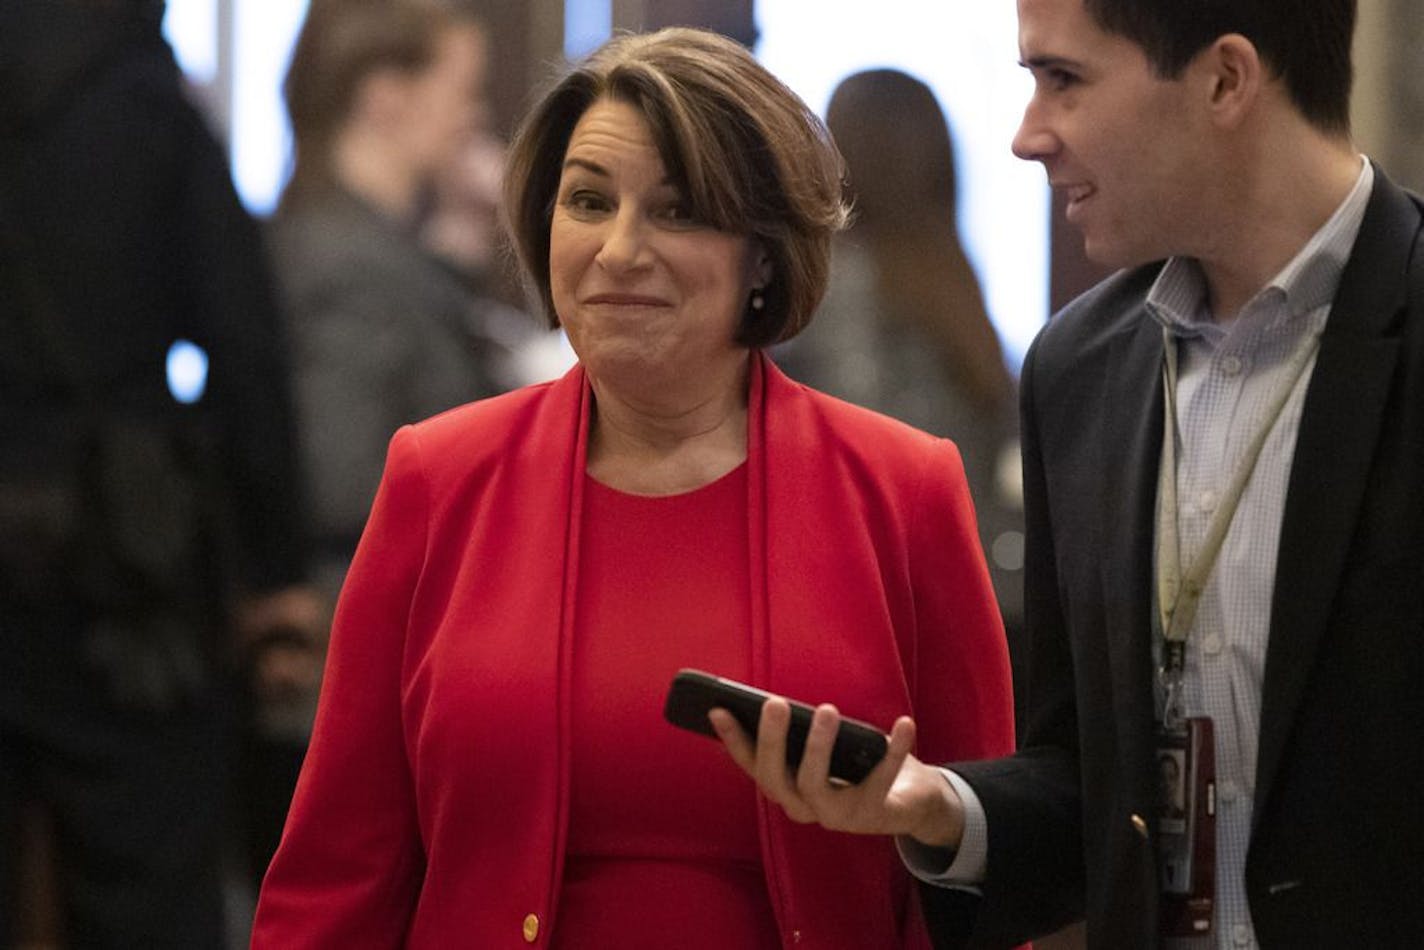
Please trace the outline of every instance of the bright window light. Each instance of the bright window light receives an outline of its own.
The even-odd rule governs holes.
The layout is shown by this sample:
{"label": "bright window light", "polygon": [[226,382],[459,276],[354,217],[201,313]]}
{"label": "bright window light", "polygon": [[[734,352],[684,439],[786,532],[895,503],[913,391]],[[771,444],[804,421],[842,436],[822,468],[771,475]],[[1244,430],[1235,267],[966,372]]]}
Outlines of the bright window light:
{"label": "bright window light", "polygon": [[168,0],[163,25],[165,37],[173,48],[179,64],[191,80],[200,85],[211,83],[216,78],[218,69],[218,0]]}
{"label": "bright window light", "polygon": [[566,0],[564,18],[564,53],[571,60],[577,60],[588,54],[611,35],[612,23],[612,0]]}
{"label": "bright window light", "polygon": [[308,5],[307,0],[264,0],[260,2],[233,2],[234,32],[231,149],[234,182],[247,208],[255,214],[268,214],[274,207],[290,171],[290,131],[281,94],[281,84]]}

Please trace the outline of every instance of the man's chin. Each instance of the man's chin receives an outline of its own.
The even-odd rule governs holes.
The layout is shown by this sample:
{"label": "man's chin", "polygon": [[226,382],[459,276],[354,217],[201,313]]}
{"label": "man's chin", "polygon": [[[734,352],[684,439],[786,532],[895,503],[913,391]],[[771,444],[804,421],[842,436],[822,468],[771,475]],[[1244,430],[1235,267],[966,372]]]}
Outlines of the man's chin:
{"label": "man's chin", "polygon": [[1156,258],[1106,236],[1088,230],[1083,233],[1083,254],[1091,263],[1107,269],[1114,270],[1129,268],[1148,263]]}

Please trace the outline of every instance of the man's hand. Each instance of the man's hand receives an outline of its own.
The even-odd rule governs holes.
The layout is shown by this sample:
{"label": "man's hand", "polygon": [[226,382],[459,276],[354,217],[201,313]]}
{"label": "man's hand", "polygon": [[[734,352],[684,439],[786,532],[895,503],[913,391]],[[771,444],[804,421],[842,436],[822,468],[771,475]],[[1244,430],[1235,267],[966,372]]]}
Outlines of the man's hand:
{"label": "man's hand", "polygon": [[866,834],[907,835],[928,846],[957,849],[963,834],[963,808],[957,795],[939,771],[911,756],[916,730],[910,717],[899,717],[892,729],[886,756],[862,782],[852,785],[831,782],[829,775],[831,752],[840,717],[834,706],[823,704],[816,709],[799,769],[794,773],[786,766],[785,751],[791,710],[783,699],[774,698],[764,703],[755,742],[742,731],[730,713],[722,709],[713,710],[708,717],[735,762],[754,779],[765,796],[780,805],[795,822],[818,823],[830,830]]}

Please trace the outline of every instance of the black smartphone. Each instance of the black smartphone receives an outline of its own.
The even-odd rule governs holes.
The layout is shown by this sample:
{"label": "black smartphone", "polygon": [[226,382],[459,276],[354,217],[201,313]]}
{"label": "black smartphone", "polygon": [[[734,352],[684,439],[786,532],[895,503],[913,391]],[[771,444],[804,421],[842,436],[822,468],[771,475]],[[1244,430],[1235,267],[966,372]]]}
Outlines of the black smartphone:
{"label": "black smartphone", "polygon": [[[717,737],[706,715],[711,709],[720,707],[728,710],[748,735],[755,738],[763,703],[771,694],[739,682],[692,669],[682,669],[674,676],[665,704],[664,715],[671,724],[708,736]],[[864,722],[842,717],[833,747],[830,768],[830,777],[853,784],[862,780],[886,754],[889,738],[880,730]],[[800,763],[814,710],[811,705],[787,699],[791,712],[786,751],[787,765],[794,770]]]}

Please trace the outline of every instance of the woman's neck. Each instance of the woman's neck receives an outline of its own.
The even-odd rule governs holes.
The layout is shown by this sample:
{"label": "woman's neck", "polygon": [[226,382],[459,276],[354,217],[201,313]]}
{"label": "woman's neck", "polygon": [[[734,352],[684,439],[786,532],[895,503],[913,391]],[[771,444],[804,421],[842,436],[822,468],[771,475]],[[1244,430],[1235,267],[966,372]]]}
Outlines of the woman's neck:
{"label": "woman's neck", "polygon": [[747,458],[747,373],[744,369],[734,386],[653,403],[630,398],[591,378],[595,404],[590,425],[587,472],[602,484],[634,494],[669,495],[693,490],[718,479],[742,463]]}

